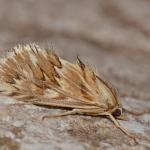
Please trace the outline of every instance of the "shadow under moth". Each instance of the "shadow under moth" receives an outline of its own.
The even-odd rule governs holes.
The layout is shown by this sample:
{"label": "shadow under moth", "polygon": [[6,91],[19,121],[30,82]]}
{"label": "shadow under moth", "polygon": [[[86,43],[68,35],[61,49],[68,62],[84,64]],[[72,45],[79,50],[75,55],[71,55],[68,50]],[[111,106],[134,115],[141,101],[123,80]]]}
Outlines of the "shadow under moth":
{"label": "shadow under moth", "polygon": [[125,133],[127,135],[135,140],[135,137],[128,132],[128,131],[121,127],[117,119],[121,118],[122,114],[122,104],[117,96],[116,91],[110,84],[99,76],[87,65],[86,65],[78,58],[75,64],[69,62],[59,57],[52,51],[48,49],[42,48],[35,44],[31,44],[27,45],[19,45],[13,48],[6,58],[1,58],[0,63],[0,93],[3,95],[12,97],[27,104],[32,104],[34,105],[66,109],[66,111],[62,113],[47,116],[43,116],[43,118],[50,117],[58,117],[67,115],[71,115],[80,114],[92,116],[105,116],[111,119],[115,126]]}

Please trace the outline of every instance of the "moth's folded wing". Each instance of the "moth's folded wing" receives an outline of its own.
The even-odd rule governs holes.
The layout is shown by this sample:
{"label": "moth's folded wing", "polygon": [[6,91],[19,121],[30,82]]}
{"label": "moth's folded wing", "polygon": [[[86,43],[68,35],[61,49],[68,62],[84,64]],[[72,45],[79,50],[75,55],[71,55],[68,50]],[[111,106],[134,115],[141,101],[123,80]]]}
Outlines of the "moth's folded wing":
{"label": "moth's folded wing", "polygon": [[99,94],[98,87],[95,79],[94,78],[94,74],[93,72],[88,70],[86,66],[84,69],[86,70],[82,70],[80,66],[78,64],[74,64],[70,63],[67,61],[61,59],[61,62],[63,67],[60,69],[58,69],[56,68],[57,73],[59,74],[60,78],[57,79],[57,81],[59,84],[61,89],[67,93],[74,96],[84,100],[85,101],[94,102],[94,101],[96,102],[98,98]]}
{"label": "moth's folded wing", "polygon": [[[60,99],[54,100],[55,99],[46,98],[42,96],[40,97],[38,96],[34,102],[33,100],[33,104],[42,106],[55,107],[62,108],[66,108],[75,109],[73,108],[80,109],[100,109],[100,107],[98,107],[98,106],[87,103],[82,102],[75,100],[71,98]],[[106,109],[102,106],[101,109],[104,110]]]}
{"label": "moth's folded wing", "polygon": [[[41,48],[36,45],[28,45],[24,46],[14,47],[14,52],[11,53],[11,57],[6,58],[1,64],[0,71],[0,81],[4,83],[0,85],[4,89],[0,92],[9,96],[13,96],[17,99],[23,101],[34,102],[31,100],[39,97],[37,96],[46,97],[54,101],[49,101],[52,105],[57,100],[63,99],[63,102],[59,101],[65,104],[66,98],[70,98],[74,100],[79,106],[83,101],[85,106],[87,104],[91,106],[96,105],[99,107],[106,105],[100,101],[99,96],[100,92],[98,84],[96,78],[95,73],[88,67],[83,64],[78,58],[78,64],[73,64],[61,59],[56,55],[52,52]],[[68,105],[72,105],[70,104],[74,102],[69,100]]]}

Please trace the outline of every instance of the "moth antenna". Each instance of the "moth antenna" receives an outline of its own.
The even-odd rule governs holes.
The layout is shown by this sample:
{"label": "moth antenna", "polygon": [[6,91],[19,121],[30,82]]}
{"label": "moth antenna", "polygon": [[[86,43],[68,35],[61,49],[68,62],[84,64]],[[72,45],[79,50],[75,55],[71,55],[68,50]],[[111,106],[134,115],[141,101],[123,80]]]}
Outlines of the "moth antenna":
{"label": "moth antenna", "polygon": [[138,116],[142,115],[146,113],[150,113],[150,110],[147,110],[146,112],[146,110],[142,112],[134,112],[125,108],[122,109],[124,110],[130,114]]}

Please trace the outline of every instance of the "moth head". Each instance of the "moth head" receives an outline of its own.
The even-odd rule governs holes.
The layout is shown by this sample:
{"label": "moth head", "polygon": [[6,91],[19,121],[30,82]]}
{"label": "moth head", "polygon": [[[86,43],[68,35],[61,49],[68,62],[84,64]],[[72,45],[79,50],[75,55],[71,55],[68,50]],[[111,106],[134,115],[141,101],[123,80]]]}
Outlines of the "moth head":
{"label": "moth head", "polygon": [[122,116],[122,108],[117,108],[112,111],[112,115],[116,118],[118,118]]}

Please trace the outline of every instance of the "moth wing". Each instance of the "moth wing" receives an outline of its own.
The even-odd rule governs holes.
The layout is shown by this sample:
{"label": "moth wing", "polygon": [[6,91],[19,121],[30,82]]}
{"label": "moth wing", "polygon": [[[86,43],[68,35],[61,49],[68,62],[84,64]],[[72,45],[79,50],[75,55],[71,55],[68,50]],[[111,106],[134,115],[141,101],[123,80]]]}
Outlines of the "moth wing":
{"label": "moth wing", "polygon": [[76,65],[59,58],[55,53],[45,49],[42,49],[36,45],[32,44],[32,45],[21,46],[15,47],[13,52],[9,54],[8,58],[1,60],[0,71],[0,78],[1,86],[0,84],[1,91],[4,95],[13,96],[17,99],[23,101],[27,101],[31,103],[41,103],[50,105],[54,106],[54,105],[72,108],[73,107],[77,108],[78,107],[99,107],[105,109],[108,107],[109,103],[107,103],[107,99],[109,99],[113,96],[110,89],[107,86],[103,80],[97,77],[91,68],[83,64],[79,58],[78,59]]}
{"label": "moth wing", "polygon": [[107,109],[110,109],[115,107],[121,105],[121,104],[117,97],[117,93],[116,91],[111,84],[104,80],[98,76],[96,74],[92,69],[92,68],[86,65],[78,58],[77,60],[77,64],[72,64],[64,60],[61,61],[64,67],[60,70],[59,71],[60,76],[62,75],[65,82],[68,81],[67,84],[69,84],[69,86],[65,86],[65,90],[72,92],[75,91],[74,94],[78,94],[74,96],[79,97],[82,99],[86,101],[98,103],[96,104],[100,106],[100,107],[103,106]]}
{"label": "moth wing", "polygon": [[100,95],[100,101],[104,101],[102,102],[105,103],[107,105],[108,109],[112,109],[118,106],[118,107],[122,107],[121,101],[119,100],[116,89],[107,81],[106,81],[98,76],[97,75],[97,80],[100,92],[101,91],[102,91]]}

